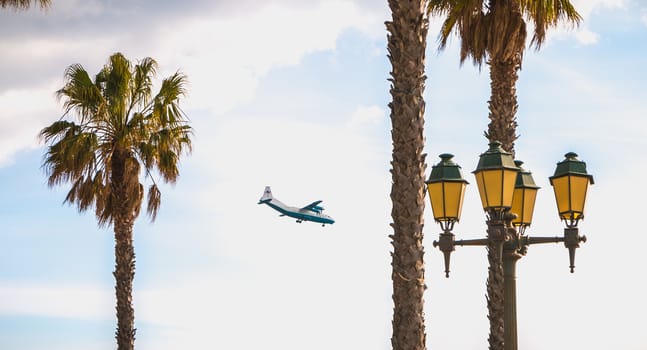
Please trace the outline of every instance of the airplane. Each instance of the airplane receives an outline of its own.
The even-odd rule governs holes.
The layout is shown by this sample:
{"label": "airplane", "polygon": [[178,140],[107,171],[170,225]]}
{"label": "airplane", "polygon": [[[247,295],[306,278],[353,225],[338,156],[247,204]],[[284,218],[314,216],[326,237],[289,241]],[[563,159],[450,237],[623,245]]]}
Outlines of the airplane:
{"label": "airplane", "polygon": [[324,208],[318,205],[323,201],[320,200],[316,201],[301,208],[288,206],[273,197],[270,186],[266,186],[263,195],[257,204],[266,204],[281,213],[281,216],[287,216],[298,219],[295,221],[300,224],[304,221],[310,221],[320,223],[324,226],[327,224],[333,224],[335,221],[329,216],[322,213]]}

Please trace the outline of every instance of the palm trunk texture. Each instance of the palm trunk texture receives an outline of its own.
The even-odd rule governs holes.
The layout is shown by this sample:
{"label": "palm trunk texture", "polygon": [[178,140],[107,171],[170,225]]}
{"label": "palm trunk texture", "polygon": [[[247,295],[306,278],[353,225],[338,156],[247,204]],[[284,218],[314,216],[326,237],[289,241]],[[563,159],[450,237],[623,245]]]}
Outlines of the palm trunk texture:
{"label": "palm trunk texture", "polygon": [[133,226],[135,217],[134,213],[132,196],[137,194],[130,193],[131,187],[128,180],[132,181],[132,170],[127,165],[126,156],[123,152],[115,151],[113,155],[112,179],[113,203],[115,207],[114,225],[115,243],[115,270],[114,275],[116,283],[115,291],[116,295],[116,308],[117,324],[116,337],[118,350],[133,350],[136,330],[134,326],[134,312],[132,301],[133,282],[135,271],[135,257],[133,241]]}
{"label": "palm trunk texture", "polygon": [[389,105],[391,112],[393,152],[392,157],[392,187],[391,191],[393,228],[392,241],[393,248],[392,259],[392,270],[394,313],[392,322],[393,330],[391,342],[394,350],[422,350],[426,348],[426,339],[423,308],[423,295],[426,288],[424,274],[423,222],[425,175],[425,156],[422,152],[425,140],[423,134],[425,104],[423,98],[424,84],[425,80],[424,69],[428,20],[425,13],[426,0],[388,0],[392,13],[392,22],[386,22],[388,33],[388,56],[392,65],[391,78],[391,89],[392,101]]}
{"label": "palm trunk texture", "polygon": [[489,63],[490,67],[491,89],[491,98],[489,102],[489,116],[490,122],[485,136],[491,141],[500,141],[504,150],[514,153],[514,142],[518,137],[516,134],[517,123],[516,116],[518,106],[516,92],[516,84],[521,63],[521,53],[508,60],[493,60]]}
{"label": "palm trunk texture", "polygon": [[118,350],[133,350],[136,330],[134,327],[134,310],[132,304],[132,288],[135,271],[135,257],[133,243],[132,232],[133,222],[132,218],[126,218],[124,219],[117,219],[114,226],[115,236],[115,260],[116,262],[114,275],[116,282],[116,287],[115,287],[117,304],[116,308],[117,320],[117,328],[116,337],[118,346]]}
{"label": "palm trunk texture", "polygon": [[489,265],[487,283],[487,294],[488,318],[490,322],[490,331],[488,340],[489,344],[489,350],[504,350],[504,341],[505,337],[504,326],[504,275],[501,260],[501,246],[502,242],[490,241],[487,247],[487,254]]}

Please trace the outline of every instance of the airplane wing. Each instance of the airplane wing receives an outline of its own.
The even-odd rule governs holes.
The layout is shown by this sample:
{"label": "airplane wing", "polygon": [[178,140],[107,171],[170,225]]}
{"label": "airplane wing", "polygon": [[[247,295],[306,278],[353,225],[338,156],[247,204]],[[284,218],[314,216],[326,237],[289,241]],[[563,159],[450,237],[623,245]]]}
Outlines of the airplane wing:
{"label": "airplane wing", "polygon": [[313,202],[301,208],[301,210],[309,210],[317,212],[321,212],[324,208],[317,205],[319,204],[323,201],[319,200],[314,202]]}

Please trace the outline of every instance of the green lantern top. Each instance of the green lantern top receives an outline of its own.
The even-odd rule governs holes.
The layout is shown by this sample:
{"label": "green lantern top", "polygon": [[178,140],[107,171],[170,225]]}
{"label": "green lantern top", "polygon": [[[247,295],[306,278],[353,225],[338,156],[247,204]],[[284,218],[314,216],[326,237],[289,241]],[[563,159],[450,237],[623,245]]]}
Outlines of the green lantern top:
{"label": "green lantern top", "polygon": [[531,172],[525,170],[522,166],[524,162],[519,160],[515,160],[514,163],[519,168],[519,172],[517,176],[516,181],[515,188],[524,188],[539,189],[540,187],[536,185],[532,176]]}
{"label": "green lantern top", "polygon": [[578,155],[573,152],[569,152],[565,154],[565,159],[562,161],[557,163],[557,167],[553,176],[549,178],[552,183],[552,179],[563,176],[570,175],[581,176],[589,178],[590,184],[594,184],[593,176],[587,173],[586,167],[586,163],[577,159]]}
{"label": "green lantern top", "polygon": [[473,173],[483,170],[494,169],[503,169],[518,170],[518,167],[515,165],[513,157],[511,153],[505,151],[501,146],[502,144],[498,141],[494,141],[489,144],[490,148],[484,153],[480,155],[479,161],[476,169]]}
{"label": "green lantern top", "polygon": [[437,164],[432,166],[432,170],[429,178],[426,183],[428,184],[432,183],[445,181],[452,182],[461,182],[468,183],[463,177],[459,165],[452,161],[454,155],[447,153],[439,155],[441,161]]}

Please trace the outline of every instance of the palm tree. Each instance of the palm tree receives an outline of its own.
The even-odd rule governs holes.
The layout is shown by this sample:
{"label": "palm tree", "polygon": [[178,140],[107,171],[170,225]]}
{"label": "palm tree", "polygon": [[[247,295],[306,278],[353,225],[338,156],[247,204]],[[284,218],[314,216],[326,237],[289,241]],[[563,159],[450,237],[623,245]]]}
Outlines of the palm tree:
{"label": "palm tree", "polygon": [[[525,18],[535,26],[531,43],[538,50],[545,41],[547,29],[555,26],[564,19],[573,24],[579,24],[581,18],[569,0],[542,1],[538,0],[430,0],[428,9],[432,15],[446,16],[440,32],[440,49],[444,49],[451,34],[456,32],[461,41],[460,59],[462,64],[469,56],[479,68],[485,62],[490,66],[491,96],[489,103],[489,124],[485,136],[491,141],[500,141],[504,149],[514,154],[514,142],[518,137],[516,133],[517,122],[516,117],[517,108],[516,85],[525,47],[527,34]],[[487,284],[487,297],[490,325],[489,345],[491,350],[502,350],[504,346],[504,280],[500,248],[492,242],[488,247],[489,270]]]}
{"label": "palm tree", "polygon": [[389,105],[391,112],[393,150],[392,155],[392,187],[391,191],[393,228],[394,233],[390,236],[393,245],[392,264],[393,297],[394,307],[392,344],[393,350],[421,350],[426,348],[423,306],[423,293],[426,288],[424,279],[423,221],[425,180],[425,156],[422,152],[425,140],[423,135],[425,103],[423,99],[426,40],[428,28],[428,19],[426,13],[427,0],[388,0],[392,13],[392,21],[386,22],[388,33],[388,56],[392,66],[390,92],[393,100]]}
{"label": "palm tree", "polygon": [[134,350],[135,331],[132,301],[132,285],[135,269],[135,257],[133,243],[133,225],[143,201],[144,188],[140,181],[142,166],[144,177],[151,179],[147,200],[147,212],[154,222],[161,202],[160,190],[153,179],[154,169],[164,182],[174,183],[179,175],[178,166],[179,156],[184,152],[190,152],[192,130],[178,103],[185,92],[186,76],[178,72],[163,80],[158,93],[152,96],[153,80],[157,67],[156,60],[145,58],[134,65],[120,53],[114,53],[93,80],[80,64],[70,65],[65,72],[65,85],[56,92],[58,98],[63,100],[64,114],[61,119],[40,131],[40,138],[49,145],[43,163],[50,187],[69,182],[72,186],[64,201],[76,205],[80,212],[94,207],[99,226],[113,225],[115,239],[115,262],[117,330],[116,337],[119,350]]}
{"label": "palm tree", "polygon": [[[30,7],[32,0],[0,0],[0,7],[5,8],[9,7],[16,9],[27,9]],[[34,2],[39,4],[39,6],[43,9],[47,8],[51,4],[51,0],[34,0]]]}

